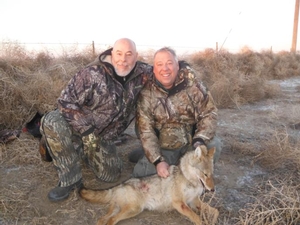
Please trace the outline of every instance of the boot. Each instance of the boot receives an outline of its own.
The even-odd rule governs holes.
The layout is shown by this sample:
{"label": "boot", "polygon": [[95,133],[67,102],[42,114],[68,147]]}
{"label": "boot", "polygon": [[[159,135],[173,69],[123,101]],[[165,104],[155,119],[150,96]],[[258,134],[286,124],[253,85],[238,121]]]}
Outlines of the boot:
{"label": "boot", "polygon": [[140,159],[144,156],[144,152],[142,148],[138,149],[136,149],[130,152],[128,156],[128,160],[133,163],[137,163],[139,160]]}
{"label": "boot", "polygon": [[52,189],[48,194],[48,198],[49,200],[54,202],[63,200],[68,198],[70,192],[76,188],[81,188],[82,184],[83,186],[82,179],[81,179],[75,183],[71,185],[66,187],[62,187],[58,186]]}

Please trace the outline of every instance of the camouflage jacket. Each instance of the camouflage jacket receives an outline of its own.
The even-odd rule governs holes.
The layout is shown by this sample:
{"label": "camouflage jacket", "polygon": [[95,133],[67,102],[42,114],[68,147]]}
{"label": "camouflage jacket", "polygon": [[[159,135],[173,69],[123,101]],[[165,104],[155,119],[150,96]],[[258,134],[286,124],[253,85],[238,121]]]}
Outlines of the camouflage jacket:
{"label": "camouflage jacket", "polygon": [[191,145],[198,141],[206,144],[214,137],[217,124],[217,109],[210,93],[202,83],[196,79],[195,73],[185,61],[179,61],[180,69],[177,76],[174,87],[169,90],[165,90],[162,86],[155,78],[147,83],[140,95],[138,103],[136,123],[137,123],[138,134],[140,138],[147,157],[151,163],[157,160],[161,154],[159,149],[177,149],[187,145]]}
{"label": "camouflage jacket", "polygon": [[137,99],[140,92],[148,79],[152,78],[152,66],[138,61],[135,66],[132,73],[125,78],[129,79],[123,85],[115,79],[113,66],[111,64],[111,48],[101,54],[96,61],[79,71],[69,82],[67,86],[62,92],[58,100],[58,108],[63,116],[73,128],[76,131],[84,136],[94,132],[95,135],[100,136],[106,140],[112,140],[122,133],[128,126],[135,117]]}

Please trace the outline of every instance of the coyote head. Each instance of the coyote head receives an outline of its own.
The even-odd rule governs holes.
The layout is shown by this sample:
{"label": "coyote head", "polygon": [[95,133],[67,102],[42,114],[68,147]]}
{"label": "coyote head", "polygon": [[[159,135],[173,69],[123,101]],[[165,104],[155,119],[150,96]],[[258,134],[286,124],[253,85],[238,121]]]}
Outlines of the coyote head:
{"label": "coyote head", "polygon": [[214,191],[215,187],[214,188],[213,169],[213,157],[215,152],[215,148],[211,148],[209,151],[205,146],[199,146],[193,151],[195,152],[189,152],[183,157],[180,165],[181,169],[182,170],[184,175],[189,181],[195,185],[199,185],[199,183],[201,183],[206,191]]}
{"label": "coyote head", "polygon": [[207,148],[203,146],[198,146],[195,151],[195,156],[200,162],[197,166],[196,164],[196,168],[199,168],[199,172],[197,175],[198,178],[202,183],[206,190],[210,191],[214,191],[214,187],[213,170],[213,157],[215,152],[215,148],[211,148],[210,150],[207,150]]}

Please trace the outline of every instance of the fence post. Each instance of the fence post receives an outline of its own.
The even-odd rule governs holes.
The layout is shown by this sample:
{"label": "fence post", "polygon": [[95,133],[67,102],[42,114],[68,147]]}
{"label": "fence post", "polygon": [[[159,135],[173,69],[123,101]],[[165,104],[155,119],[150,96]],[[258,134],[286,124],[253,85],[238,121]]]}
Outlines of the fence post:
{"label": "fence post", "polygon": [[93,57],[95,57],[95,48],[94,41],[92,41],[92,49]]}
{"label": "fence post", "polygon": [[293,33],[292,44],[291,51],[292,53],[296,53],[297,39],[298,25],[299,9],[299,0],[296,0],[295,5],[294,20],[293,29]]}

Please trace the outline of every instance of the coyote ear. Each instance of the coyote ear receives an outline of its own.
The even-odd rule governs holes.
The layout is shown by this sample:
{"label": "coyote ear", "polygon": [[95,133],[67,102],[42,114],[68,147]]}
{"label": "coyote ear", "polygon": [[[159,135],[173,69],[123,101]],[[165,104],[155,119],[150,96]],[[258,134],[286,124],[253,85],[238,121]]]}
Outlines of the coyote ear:
{"label": "coyote ear", "polygon": [[217,147],[212,147],[214,148],[209,149],[208,153],[209,157],[213,158],[216,148]]}
{"label": "coyote ear", "polygon": [[195,150],[194,153],[195,151],[195,156],[196,158],[200,158],[202,154],[202,151],[199,145]]}

